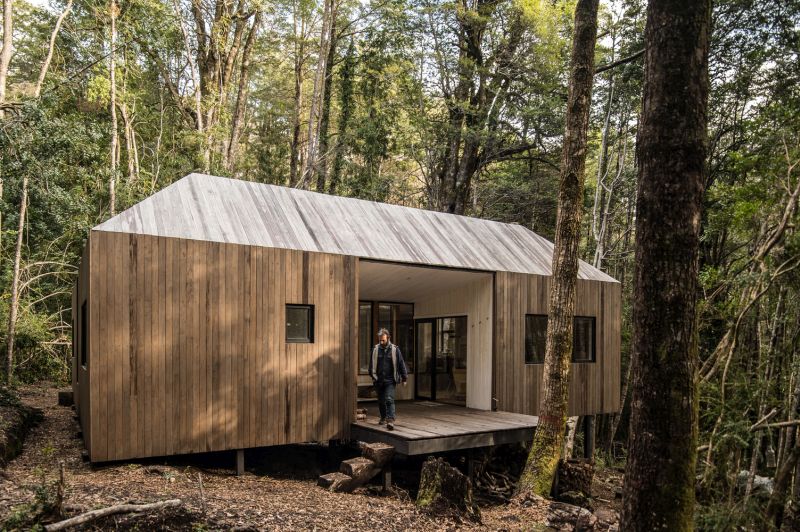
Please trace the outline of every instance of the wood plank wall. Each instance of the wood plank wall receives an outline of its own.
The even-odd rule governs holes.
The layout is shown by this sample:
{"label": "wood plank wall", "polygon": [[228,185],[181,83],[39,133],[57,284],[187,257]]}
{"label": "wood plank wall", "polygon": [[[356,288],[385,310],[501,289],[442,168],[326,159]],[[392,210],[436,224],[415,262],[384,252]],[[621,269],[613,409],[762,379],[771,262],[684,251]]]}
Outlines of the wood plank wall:
{"label": "wood plank wall", "polygon": [[[73,394],[76,410],[78,414],[87,449],[90,450],[91,436],[91,428],[89,423],[90,415],[90,374],[88,368],[90,367],[91,361],[87,355],[87,367],[85,368],[81,365],[80,354],[81,341],[90,341],[81,337],[81,306],[87,299],[89,295],[89,269],[91,245],[87,242],[82,253],[81,263],[77,281],[73,293],[72,315],[73,331]],[[87,307],[87,313],[91,310]]]}
{"label": "wood plank wall", "polygon": [[[525,364],[524,353],[525,314],[547,314],[550,278],[538,275],[498,272],[495,278],[495,293],[494,392],[499,410],[535,415],[539,412],[544,364]],[[576,291],[576,316],[596,316],[596,361],[592,363],[573,363],[571,369],[568,415],[584,415],[617,412],[620,407],[621,284],[595,281],[578,280]]]}
{"label": "wood plank wall", "polygon": [[[346,256],[131,234],[93,231],[90,236],[90,370],[91,376],[90,455],[93,462],[347,438],[355,407],[355,360],[357,304],[357,259]],[[314,343],[286,343],[285,338],[285,304],[314,304]]]}
{"label": "wood plank wall", "polygon": [[492,407],[491,396],[492,349],[492,290],[493,280],[491,274],[487,274],[484,278],[464,286],[455,289],[437,293],[429,298],[415,302],[415,319],[432,318],[452,316],[467,316],[468,337],[467,342],[467,390],[466,407],[489,411]]}

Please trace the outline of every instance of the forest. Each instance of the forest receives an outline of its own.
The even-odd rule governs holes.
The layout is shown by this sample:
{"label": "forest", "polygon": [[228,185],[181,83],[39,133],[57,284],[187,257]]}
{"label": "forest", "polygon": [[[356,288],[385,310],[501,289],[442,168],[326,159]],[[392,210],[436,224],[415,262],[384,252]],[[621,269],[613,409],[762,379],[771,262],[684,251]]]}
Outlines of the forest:
{"label": "forest", "polygon": [[[10,384],[69,383],[72,352],[72,291],[88,230],[189,173],[198,172],[519,224],[558,243],[559,186],[570,114],[571,50],[578,37],[573,0],[5,0],[0,65],[0,342],[4,374]],[[686,329],[694,335],[689,367],[695,419],[687,437],[696,452],[687,530],[777,529],[800,507],[800,233],[800,3],[795,0],[714,0],[707,29],[707,106],[700,111],[706,127],[697,240],[696,286],[689,285],[695,303]],[[645,0],[600,1],[585,141],[585,184],[578,199],[577,255],[622,282],[622,413],[596,418],[597,461],[623,465],[635,438],[630,432],[635,369],[633,351],[641,193],[642,155],[658,148],[641,146],[648,11]],[[695,124],[662,116],[661,130],[689,137]],[[692,198],[677,191],[661,212],[683,212]],[[690,88],[674,86],[673,100],[694,98]],[[680,252],[685,242],[677,240],[663,248]]]}

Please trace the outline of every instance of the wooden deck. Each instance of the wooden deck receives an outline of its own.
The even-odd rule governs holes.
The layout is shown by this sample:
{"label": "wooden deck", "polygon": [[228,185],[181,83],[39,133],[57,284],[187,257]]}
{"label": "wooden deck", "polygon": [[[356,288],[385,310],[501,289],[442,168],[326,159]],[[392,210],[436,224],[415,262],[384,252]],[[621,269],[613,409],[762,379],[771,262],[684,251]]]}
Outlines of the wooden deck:
{"label": "wooden deck", "polygon": [[498,411],[484,411],[426,401],[397,402],[397,419],[394,431],[389,431],[383,426],[378,424],[378,408],[376,402],[358,406],[366,407],[368,412],[367,419],[353,423],[351,427],[351,438],[367,442],[383,442],[393,445],[397,453],[405,456],[490,446],[531,440],[539,417]]}

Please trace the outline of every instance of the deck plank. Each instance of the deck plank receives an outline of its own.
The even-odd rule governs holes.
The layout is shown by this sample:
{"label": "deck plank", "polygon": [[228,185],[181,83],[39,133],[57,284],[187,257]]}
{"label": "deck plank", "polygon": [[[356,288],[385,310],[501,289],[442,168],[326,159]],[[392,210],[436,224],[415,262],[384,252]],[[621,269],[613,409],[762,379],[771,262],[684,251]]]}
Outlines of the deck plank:
{"label": "deck plank", "polygon": [[353,437],[368,442],[382,442],[394,445],[399,454],[412,455],[488,446],[521,441],[529,441],[538,422],[538,417],[499,411],[484,411],[457,406],[431,402],[402,401],[397,404],[398,420],[393,431],[389,431],[383,426],[378,425],[377,403],[367,404],[367,419],[354,422],[351,427]]}

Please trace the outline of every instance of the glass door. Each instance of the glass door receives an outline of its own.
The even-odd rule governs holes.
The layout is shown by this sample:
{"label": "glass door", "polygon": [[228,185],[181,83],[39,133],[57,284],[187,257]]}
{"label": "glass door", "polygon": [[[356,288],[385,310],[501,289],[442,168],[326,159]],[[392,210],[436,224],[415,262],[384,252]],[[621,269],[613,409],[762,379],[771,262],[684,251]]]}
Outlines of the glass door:
{"label": "glass door", "polygon": [[434,320],[418,320],[415,325],[416,329],[415,340],[416,338],[416,362],[415,366],[416,372],[415,383],[416,387],[415,394],[417,398],[422,399],[433,400],[434,384],[433,377],[435,345],[434,328]]}
{"label": "glass door", "polygon": [[416,389],[415,394],[417,398],[462,405],[466,403],[467,384],[466,380],[467,368],[467,317],[462,316],[417,320],[415,325],[416,367]]}
{"label": "glass door", "polygon": [[437,401],[461,405],[465,405],[467,384],[466,378],[467,370],[467,317],[463,316],[436,318],[435,325],[436,334],[435,341],[436,358],[434,383],[435,389],[434,397]]}

